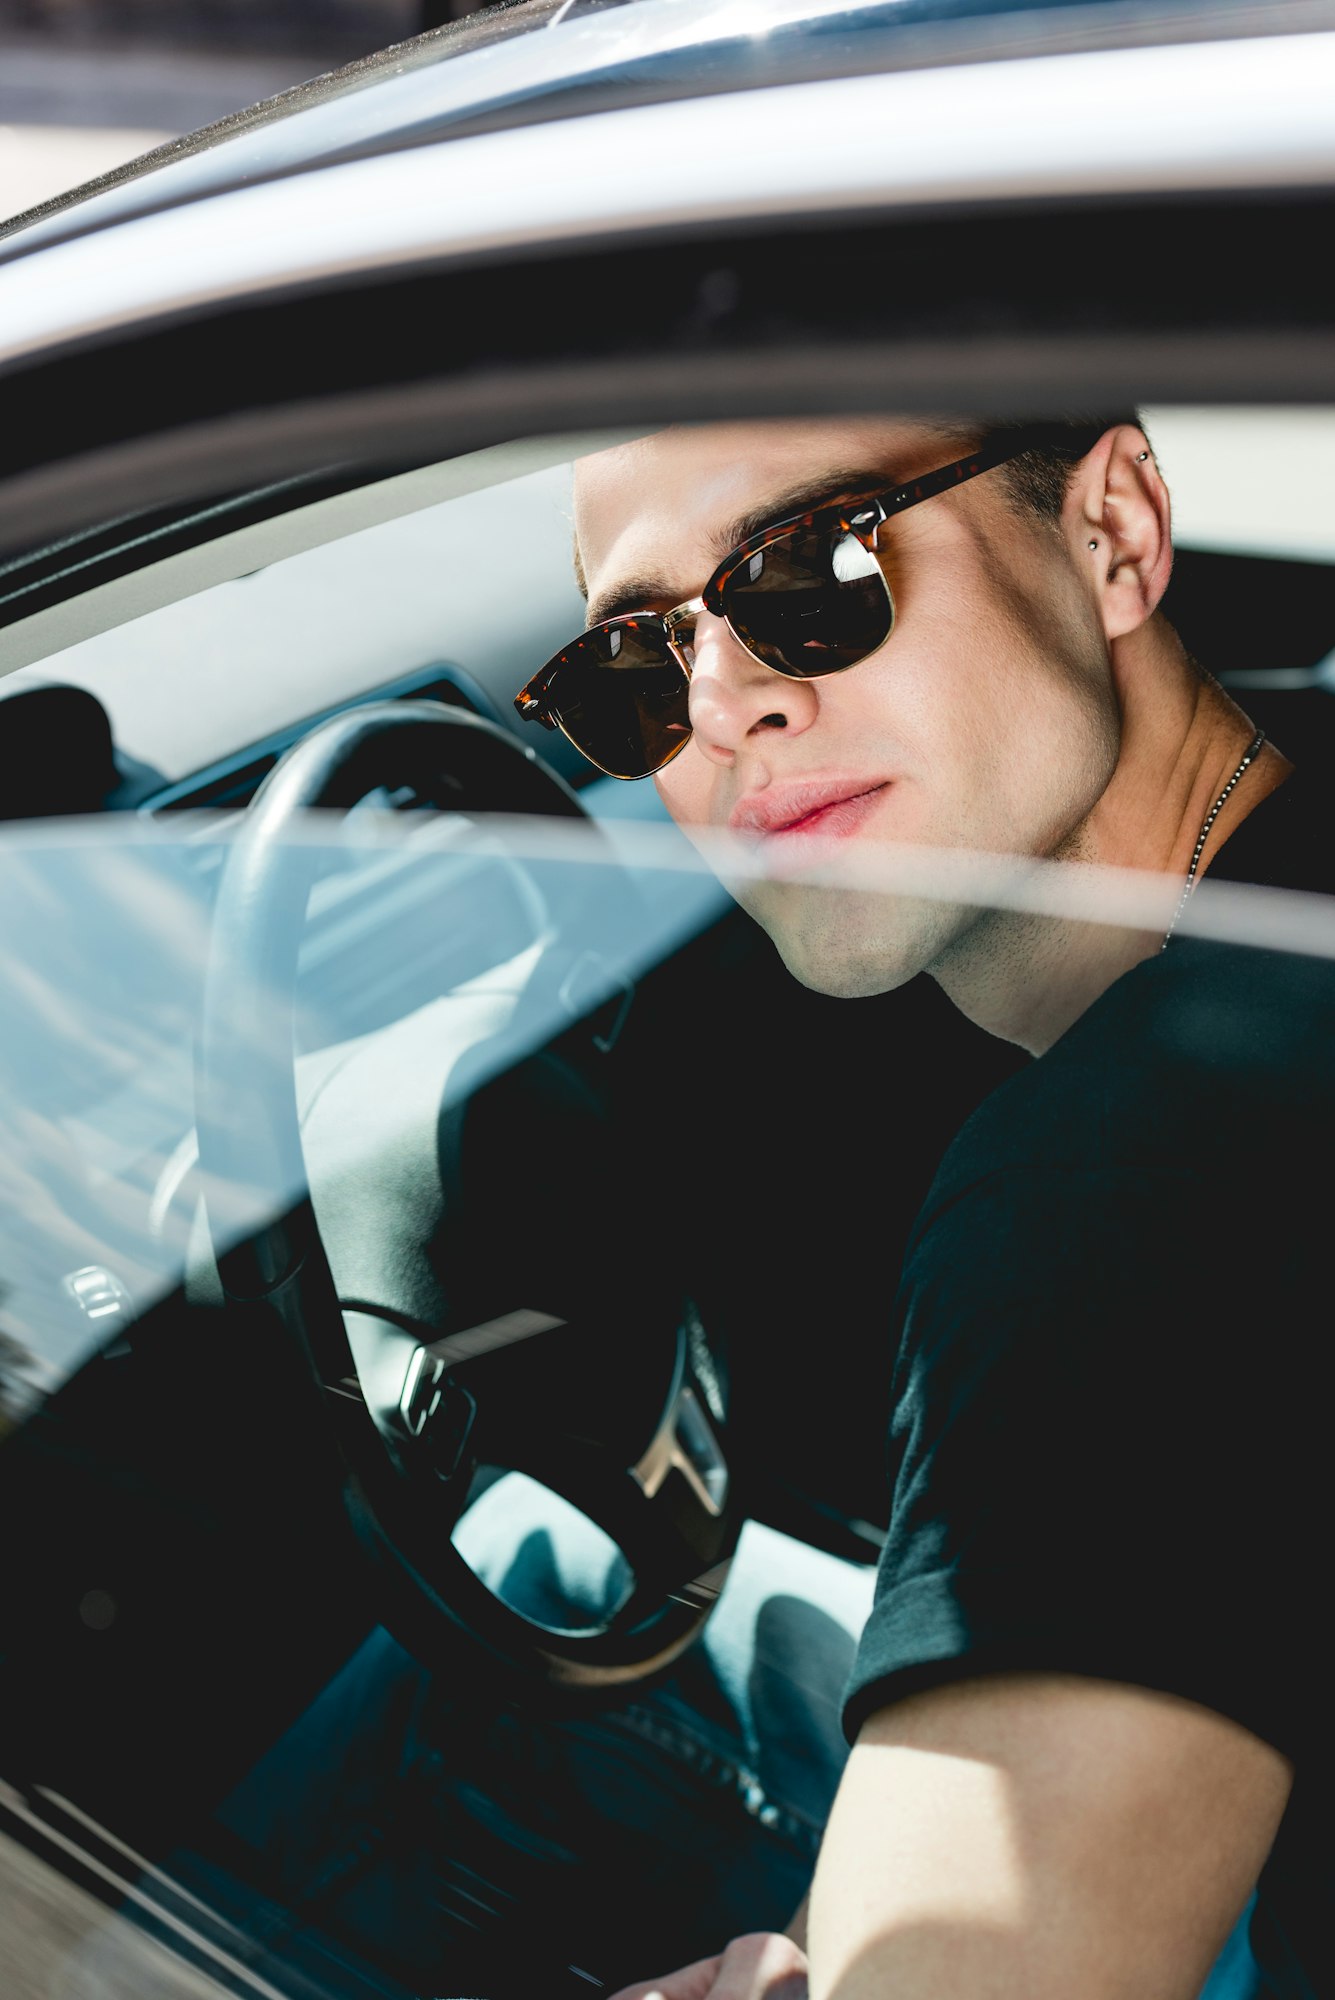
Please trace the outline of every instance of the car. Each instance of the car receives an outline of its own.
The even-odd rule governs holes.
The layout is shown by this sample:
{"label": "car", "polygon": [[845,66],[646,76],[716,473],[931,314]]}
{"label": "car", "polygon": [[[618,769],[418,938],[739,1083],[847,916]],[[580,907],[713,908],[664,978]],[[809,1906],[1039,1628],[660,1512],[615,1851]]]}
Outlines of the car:
{"label": "car", "polygon": [[[171,146],[0,229],[0,1007],[1,1011],[0,1465],[9,1525],[0,1663],[0,1864],[7,1994],[575,1994],[632,1976],[634,1950],[691,1936],[685,1894],[650,1897],[631,1835],[607,1876],[541,1872],[564,1830],[523,1812],[529,1772],[499,1818],[481,1800],[497,1743],[467,1722],[503,1703],[577,1732],[692,1658],[742,1538],[768,1532],[829,1557],[864,1591],[885,1538],[886,1287],[950,1135],[1028,1059],[968,1025],[926,981],[850,1004],[799,986],[645,785],[600,772],[515,699],[584,622],[570,532],[574,462],[669,425],[897,410],[1020,422],[1061,410],[1140,408],[1175,491],[1179,545],[1169,610],[1185,641],[1269,732],[1325,765],[1335,658],[1331,293],[1323,250],[1335,193],[1335,8],[1325,0],[764,0],[527,0],[482,10]],[[290,1828],[294,1743],[378,1632],[459,1705],[440,1758],[467,1774],[425,1880],[404,1860],[405,1895],[445,1912],[431,1949],[358,1876],[318,1880]],[[522,1480],[582,1514],[619,1583],[616,1605],[526,1603],[479,1556],[489,1506]],[[1202,930],[1330,956],[1323,914],[1205,893]],[[705,1754],[694,1774],[763,1839],[780,1825],[765,1770]],[[690,1104],[726,1101],[745,1157],[702,1154]],[[872,1117],[896,1142],[879,1178],[842,1171]],[[383,1778],[398,1752],[368,1696],[353,1731]],[[1254,1992],[1241,1931],[1213,1977],[1211,2000]],[[987,876],[979,900],[1038,892]]]}

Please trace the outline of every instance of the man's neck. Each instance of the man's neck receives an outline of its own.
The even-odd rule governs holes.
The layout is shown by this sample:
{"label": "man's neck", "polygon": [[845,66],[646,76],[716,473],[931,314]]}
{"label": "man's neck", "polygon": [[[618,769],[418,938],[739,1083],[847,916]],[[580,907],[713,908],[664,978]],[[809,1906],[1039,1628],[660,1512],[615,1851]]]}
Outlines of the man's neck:
{"label": "man's neck", "polygon": [[[1199,674],[1170,628],[1157,620],[1124,649],[1118,667],[1123,713],[1123,737],[1114,776],[1088,817],[1069,833],[1051,858],[1186,880],[1204,826],[1256,737],[1253,724],[1216,683]],[[1043,1053],[1125,972],[1160,950],[1168,920],[1152,929],[1011,911],[987,911],[929,969],[956,1006],[980,1027],[1037,1055]],[[1289,775],[1292,765],[1267,743],[1218,807],[1196,865],[1197,880],[1246,816]]]}
{"label": "man's neck", "polygon": [[987,912],[930,970],[959,1011],[986,1032],[1035,1054],[1042,1055],[1123,973],[1151,954],[1160,940],[1147,933],[1012,912]]}

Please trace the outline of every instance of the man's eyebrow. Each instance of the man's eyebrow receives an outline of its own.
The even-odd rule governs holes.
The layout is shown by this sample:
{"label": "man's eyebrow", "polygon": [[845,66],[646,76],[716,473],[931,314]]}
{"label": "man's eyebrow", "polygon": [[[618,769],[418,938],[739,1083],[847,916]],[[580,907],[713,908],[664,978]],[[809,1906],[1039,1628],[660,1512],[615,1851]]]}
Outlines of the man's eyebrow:
{"label": "man's eyebrow", "polygon": [[[803,514],[840,501],[860,499],[892,489],[896,481],[882,467],[871,470],[835,471],[779,491],[726,524],[710,538],[711,570],[738,546],[757,533],[789,517]],[[701,576],[691,590],[682,593],[675,582],[665,577],[644,577],[623,581],[602,594],[589,606],[589,626],[623,614],[682,602],[699,593],[708,576]],[[582,567],[576,550],[576,575],[587,596]]]}
{"label": "man's eyebrow", "polygon": [[791,516],[804,514],[841,501],[861,500],[892,489],[896,483],[883,466],[872,470],[832,472],[818,481],[805,481],[775,495],[762,504],[733,519],[721,532],[714,544],[717,561],[721,561],[734,549],[760,531]]}

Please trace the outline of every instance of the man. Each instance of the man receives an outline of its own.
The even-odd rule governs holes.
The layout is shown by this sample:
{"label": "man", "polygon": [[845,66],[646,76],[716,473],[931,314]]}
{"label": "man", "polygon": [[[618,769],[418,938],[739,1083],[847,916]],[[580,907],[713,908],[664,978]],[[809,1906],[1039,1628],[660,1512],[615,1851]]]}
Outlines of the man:
{"label": "man", "polygon": [[[1330,1877],[1310,1806],[1321,1712],[1303,1515],[1320,1495],[1319,1441],[1301,1413],[1303,1303],[1318,1267],[1295,1151],[1312,1111],[1254,1032],[1288,991],[1258,958],[1171,935],[1176,897],[1208,873],[1302,884],[1308,826],[1290,764],[1191,659],[1159,609],[1171,567],[1169,498],[1145,433],[1133,419],[1027,435],[894,420],[674,429],[586,460],[577,470],[576,530],[591,625],[518,699],[622,777],[650,774],[678,825],[704,845],[722,830],[751,842],[762,865],[734,888],[800,981],[830,995],[880,994],[926,971],[971,1021],[1038,1056],[972,1119],[945,1162],[911,1243],[898,1313],[890,1532],[844,1715],[852,1745],[809,1898],[809,1990],[821,1998],[1195,1996],[1259,1877],[1269,1991],[1324,1991],[1304,1922]],[[1151,930],[872,892],[858,866],[905,843],[1092,863],[1172,878],[1164,926]],[[731,2000],[804,1991],[804,1916],[788,1934],[719,1939],[719,1956],[625,1991],[621,2000]],[[1307,1024],[1327,1022],[1325,988],[1306,992]],[[1273,1349],[1257,1378],[1254,1341]]]}

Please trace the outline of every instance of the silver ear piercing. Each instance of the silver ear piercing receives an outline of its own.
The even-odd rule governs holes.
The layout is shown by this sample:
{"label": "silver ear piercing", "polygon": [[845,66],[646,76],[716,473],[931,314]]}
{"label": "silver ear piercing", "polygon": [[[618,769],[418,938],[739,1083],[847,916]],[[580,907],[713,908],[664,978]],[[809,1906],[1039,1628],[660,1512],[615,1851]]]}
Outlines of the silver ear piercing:
{"label": "silver ear piercing", "polygon": [[1136,455],[1137,457],[1136,462],[1143,462],[1148,459],[1150,455],[1147,449]]}
{"label": "silver ear piercing", "polygon": [[1092,551],[1096,550],[1098,546],[1097,540],[1091,539],[1088,543],[1088,548]]}

